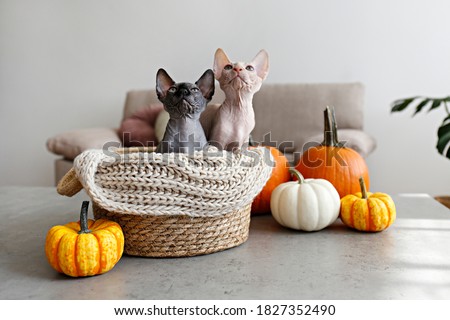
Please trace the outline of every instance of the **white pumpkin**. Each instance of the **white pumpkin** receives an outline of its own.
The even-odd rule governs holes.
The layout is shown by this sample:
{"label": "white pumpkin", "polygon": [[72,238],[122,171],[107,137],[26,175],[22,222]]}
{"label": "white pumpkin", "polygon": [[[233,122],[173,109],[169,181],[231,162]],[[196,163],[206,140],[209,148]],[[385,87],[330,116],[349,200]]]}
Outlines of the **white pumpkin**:
{"label": "white pumpkin", "polygon": [[292,181],[281,184],[272,191],[270,203],[272,215],[277,222],[283,226],[297,230],[310,231],[317,231],[325,228],[337,220],[340,210],[340,197],[335,187],[328,181],[324,179],[304,179],[302,175],[295,169],[290,169],[290,172],[297,177],[298,181]]}

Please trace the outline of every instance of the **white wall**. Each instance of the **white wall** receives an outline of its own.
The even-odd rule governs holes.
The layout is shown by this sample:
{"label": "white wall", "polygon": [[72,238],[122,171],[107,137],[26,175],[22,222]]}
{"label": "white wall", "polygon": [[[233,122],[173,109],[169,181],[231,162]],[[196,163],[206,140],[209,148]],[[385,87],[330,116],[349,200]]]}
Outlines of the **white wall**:
{"label": "white wall", "polygon": [[49,136],[70,129],[97,126],[117,126],[120,120],[125,91],[132,88],[153,88],[156,70],[160,67],[166,68],[176,80],[191,81],[211,66],[215,49],[222,46],[232,59],[247,60],[263,47],[270,53],[271,69],[267,82],[334,82],[361,81],[367,86],[365,129],[378,139],[378,150],[367,159],[372,179],[372,190],[390,192],[426,192],[433,195],[450,193],[450,161],[435,151],[437,129],[444,116],[444,109],[410,118],[411,112],[390,115],[390,103],[397,98],[418,94],[439,96],[450,95],[450,2],[444,0],[378,1],[345,0],[333,1],[192,0],[188,1],[109,0],[55,1],[0,0],[0,126],[3,138],[0,143],[0,185],[53,185],[53,156],[46,151],[45,142]]}

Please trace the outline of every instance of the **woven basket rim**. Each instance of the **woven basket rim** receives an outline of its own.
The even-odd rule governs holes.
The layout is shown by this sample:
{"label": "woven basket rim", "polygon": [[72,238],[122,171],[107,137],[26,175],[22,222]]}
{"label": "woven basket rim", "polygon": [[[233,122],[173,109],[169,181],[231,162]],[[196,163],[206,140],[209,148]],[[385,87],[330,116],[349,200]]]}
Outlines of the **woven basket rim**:
{"label": "woven basket rim", "polygon": [[[202,159],[196,154],[192,157],[180,154],[186,162],[181,165],[177,164],[169,165],[158,163],[154,159],[142,158],[142,154],[146,149],[129,149],[117,153],[120,157],[119,161],[113,161],[100,150],[89,150],[84,152],[74,160],[75,175],[80,181],[82,186],[91,198],[102,208],[109,211],[122,212],[126,214],[151,215],[212,216],[223,215],[250,204],[261,190],[270,177],[272,169],[263,159],[263,151],[254,148],[248,152],[258,153],[261,157],[252,168],[241,164],[250,158],[249,156],[232,154],[222,158]],[[209,167],[210,163],[217,163],[218,167]],[[196,161],[193,166],[190,161]],[[125,156],[127,161],[122,161]]]}

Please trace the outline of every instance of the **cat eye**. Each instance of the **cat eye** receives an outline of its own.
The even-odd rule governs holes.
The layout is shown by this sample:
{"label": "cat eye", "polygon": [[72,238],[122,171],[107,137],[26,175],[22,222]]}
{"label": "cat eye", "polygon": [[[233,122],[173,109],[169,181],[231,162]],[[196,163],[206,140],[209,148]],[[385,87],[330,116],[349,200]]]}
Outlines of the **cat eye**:
{"label": "cat eye", "polygon": [[228,65],[225,65],[224,70],[230,70],[234,67],[230,64],[226,64]]}
{"label": "cat eye", "polygon": [[254,71],[254,67],[250,65],[248,65],[247,67],[246,65],[246,70],[250,71]]}
{"label": "cat eye", "polygon": [[170,87],[168,90],[169,92],[174,93],[178,90],[177,89],[176,87]]}
{"label": "cat eye", "polygon": [[191,89],[192,92],[198,92],[199,90],[199,89],[194,87],[194,88]]}

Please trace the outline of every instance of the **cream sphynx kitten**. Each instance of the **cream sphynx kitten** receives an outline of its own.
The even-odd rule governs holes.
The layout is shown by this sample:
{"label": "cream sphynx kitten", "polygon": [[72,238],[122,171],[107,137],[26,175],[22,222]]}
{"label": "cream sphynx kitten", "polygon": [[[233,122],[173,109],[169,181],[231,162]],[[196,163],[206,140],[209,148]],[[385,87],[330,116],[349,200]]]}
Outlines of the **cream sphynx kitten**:
{"label": "cream sphynx kitten", "polygon": [[238,62],[231,62],[223,50],[219,48],[215,54],[213,72],[221,87],[225,94],[225,101],[220,105],[209,105],[202,114],[200,120],[205,132],[208,142],[222,150],[233,151],[233,149],[240,149],[244,143],[248,143],[250,134],[255,125],[255,117],[252,102],[253,96],[261,87],[263,81],[267,76],[269,68],[268,55],[266,51],[261,50],[250,63]]}

